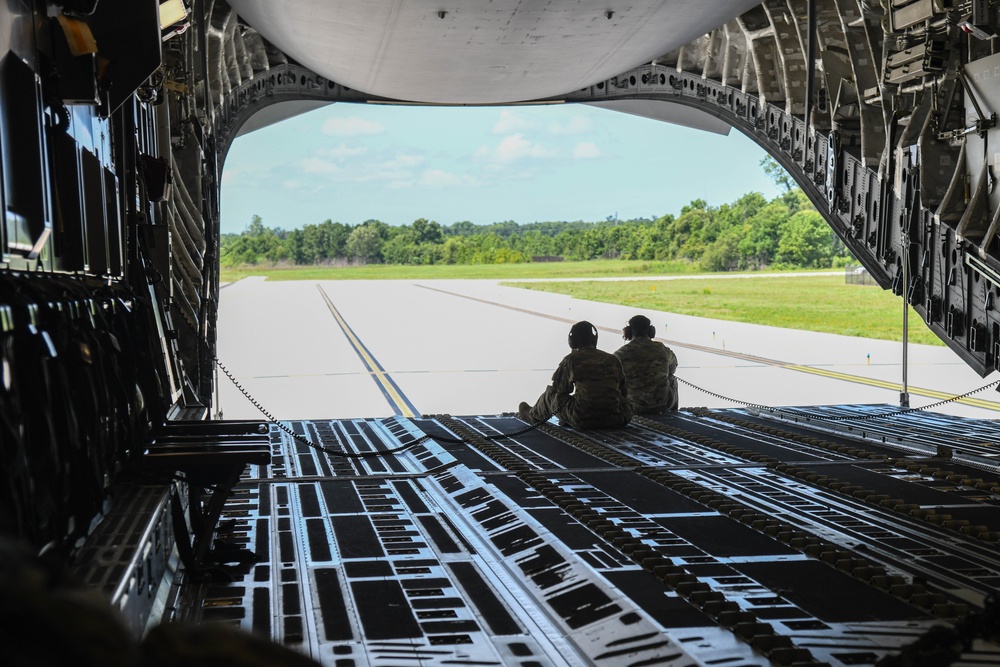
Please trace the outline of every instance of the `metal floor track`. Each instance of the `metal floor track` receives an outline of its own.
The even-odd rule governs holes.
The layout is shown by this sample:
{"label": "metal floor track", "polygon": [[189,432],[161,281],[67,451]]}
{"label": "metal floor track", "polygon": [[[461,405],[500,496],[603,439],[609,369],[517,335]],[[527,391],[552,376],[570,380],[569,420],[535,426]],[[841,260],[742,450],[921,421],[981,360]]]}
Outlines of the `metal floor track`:
{"label": "metal floor track", "polygon": [[[948,625],[982,610],[987,595],[1000,588],[1000,475],[990,461],[996,424],[935,415],[916,430],[911,415],[873,420],[862,435],[858,421],[812,421],[785,414],[778,418],[736,410],[702,410],[636,421],[621,431],[577,432],[550,423],[507,440],[496,436],[525,429],[524,423],[510,416],[286,422],[298,435],[331,448],[359,452],[394,448],[431,436],[399,454],[354,460],[317,452],[272,426],[273,461],[268,466],[251,466],[226,508],[218,538],[253,549],[259,562],[230,569],[231,583],[183,582],[176,618],[229,622],[284,643],[334,667],[414,665],[672,665],[869,664],[914,642],[935,625]],[[976,640],[955,665],[999,664],[1000,645]],[[884,413],[886,406],[838,406],[825,410],[840,417]]]}

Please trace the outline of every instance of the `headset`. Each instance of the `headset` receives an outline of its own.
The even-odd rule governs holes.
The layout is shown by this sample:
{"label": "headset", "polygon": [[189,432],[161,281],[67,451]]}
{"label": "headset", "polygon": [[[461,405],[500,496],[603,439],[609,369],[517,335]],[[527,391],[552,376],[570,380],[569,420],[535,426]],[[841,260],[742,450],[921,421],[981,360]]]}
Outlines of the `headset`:
{"label": "headset", "polygon": [[651,324],[649,319],[642,315],[638,315],[631,318],[626,326],[622,330],[624,340],[630,341],[638,334],[645,331],[648,338],[655,338],[655,327]]}
{"label": "headset", "polygon": [[596,346],[598,339],[598,330],[594,325],[586,321],[582,321],[573,325],[568,336],[568,342],[571,349],[576,349]]}

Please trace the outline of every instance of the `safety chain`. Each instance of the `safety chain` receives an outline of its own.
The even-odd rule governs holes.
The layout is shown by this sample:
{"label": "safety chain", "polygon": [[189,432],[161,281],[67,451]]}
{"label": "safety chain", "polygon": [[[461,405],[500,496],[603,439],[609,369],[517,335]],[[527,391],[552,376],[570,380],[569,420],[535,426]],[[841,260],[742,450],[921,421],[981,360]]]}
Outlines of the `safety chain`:
{"label": "safety chain", "polygon": [[[339,449],[331,449],[325,445],[316,443],[303,437],[279,421],[250,394],[213,352],[209,352],[215,364],[254,407],[272,423],[297,441],[320,452],[334,456],[355,459],[372,458],[389,454],[399,454],[427,440],[457,444],[472,444],[462,438],[450,438],[446,436],[433,436],[425,434],[413,441],[392,449],[384,449],[372,452],[350,452]],[[512,433],[501,433],[479,436],[489,440],[503,440],[519,436],[534,430],[552,418],[554,412],[544,418]],[[179,311],[182,320],[197,334],[198,329],[187,317],[185,313]],[[208,346],[198,335],[198,341]]]}
{"label": "safety chain", "polygon": [[[433,436],[426,434],[415,440],[395,448],[368,452],[350,452],[343,450],[332,449],[324,445],[316,443],[296,433],[290,428],[278,420],[245,389],[236,378],[218,358],[213,351],[208,350],[214,362],[232,383],[266,419],[297,441],[309,447],[332,456],[347,458],[372,458],[385,455],[402,453],[406,450],[431,439],[436,441],[457,444],[473,444],[464,439],[441,436]],[[547,422],[555,413],[555,411],[542,419],[531,424],[527,427],[514,432],[480,436],[488,440],[498,440],[516,437],[536,429],[542,424]],[[178,308],[177,312],[185,323],[195,334],[198,341],[207,348],[207,342],[202,339],[195,324],[189,320],[186,313]]]}
{"label": "safety chain", "polygon": [[[213,353],[213,360],[239,391],[272,423],[299,442],[319,451],[335,456],[350,458],[367,458],[400,453],[425,441],[431,439],[436,441],[457,444],[472,444],[469,440],[461,438],[453,438],[445,436],[433,436],[426,434],[411,442],[396,448],[378,451],[353,453],[342,450],[335,450],[321,444],[314,443],[300,435],[279,421],[267,410],[242,386],[228,369],[221,362]],[[556,413],[552,413],[541,420],[531,423],[528,427],[509,433],[501,433],[490,435],[479,435],[484,439],[493,441],[516,437],[536,429],[547,421]]]}
{"label": "safety chain", "polygon": [[678,381],[692,388],[719,399],[774,413],[782,413],[797,417],[805,417],[825,421],[865,421],[923,411],[959,400],[993,387],[1000,385],[1000,380],[995,381],[981,387],[959,395],[920,407],[859,416],[824,416],[812,413],[791,410],[747,402],[725,396],[699,387],[675,375]]}
{"label": "safety chain", "polygon": [[430,438],[427,434],[414,441],[393,449],[369,452],[352,452],[332,449],[324,445],[315,443],[308,439],[296,433],[290,428],[279,421],[250,394],[236,379],[230,371],[213,355],[213,360],[233,384],[269,421],[297,441],[314,449],[332,456],[347,458],[367,458],[400,453]]}
{"label": "safety chain", "polygon": [[[208,347],[207,342],[203,340],[197,327],[182,310],[178,309],[176,311],[184,322],[194,333],[197,340],[208,352],[217,366],[233,384],[266,419],[297,441],[311,448],[329,455],[346,458],[368,458],[391,454],[396,454],[419,444],[431,436],[426,435],[414,441],[393,449],[369,452],[352,452],[332,449],[324,445],[315,443],[297,434],[290,428],[279,421],[245,389],[228,369]],[[159,276],[161,281],[163,276]]]}

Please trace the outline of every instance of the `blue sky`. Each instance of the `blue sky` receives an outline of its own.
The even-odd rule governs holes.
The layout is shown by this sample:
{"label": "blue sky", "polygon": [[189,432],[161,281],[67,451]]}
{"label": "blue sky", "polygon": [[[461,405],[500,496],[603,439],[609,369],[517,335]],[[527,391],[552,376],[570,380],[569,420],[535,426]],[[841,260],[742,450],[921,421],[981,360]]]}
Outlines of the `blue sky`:
{"label": "blue sky", "polygon": [[242,232],[256,214],[267,227],[297,228],[329,219],[353,225],[375,218],[394,225],[408,224],[421,217],[446,225],[465,219],[479,225],[508,220],[519,222],[624,219],[675,214],[692,199],[701,198],[714,205],[730,202],[748,191],[759,191],[770,199],[780,192],[759,166],[765,152],[735,130],[723,136],[582,105],[456,108],[340,104],[330,105],[236,139],[225,162],[221,199],[223,232]]}

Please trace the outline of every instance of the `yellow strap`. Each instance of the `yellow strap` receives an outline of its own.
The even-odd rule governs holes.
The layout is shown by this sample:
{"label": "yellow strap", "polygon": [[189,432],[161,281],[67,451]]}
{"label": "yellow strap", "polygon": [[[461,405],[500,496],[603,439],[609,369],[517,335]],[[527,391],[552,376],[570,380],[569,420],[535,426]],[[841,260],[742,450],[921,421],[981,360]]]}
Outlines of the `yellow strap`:
{"label": "yellow strap", "polygon": [[88,24],[83,21],[60,14],[57,18],[69,45],[69,49],[73,56],[78,56],[97,53],[97,45],[92,32]]}

